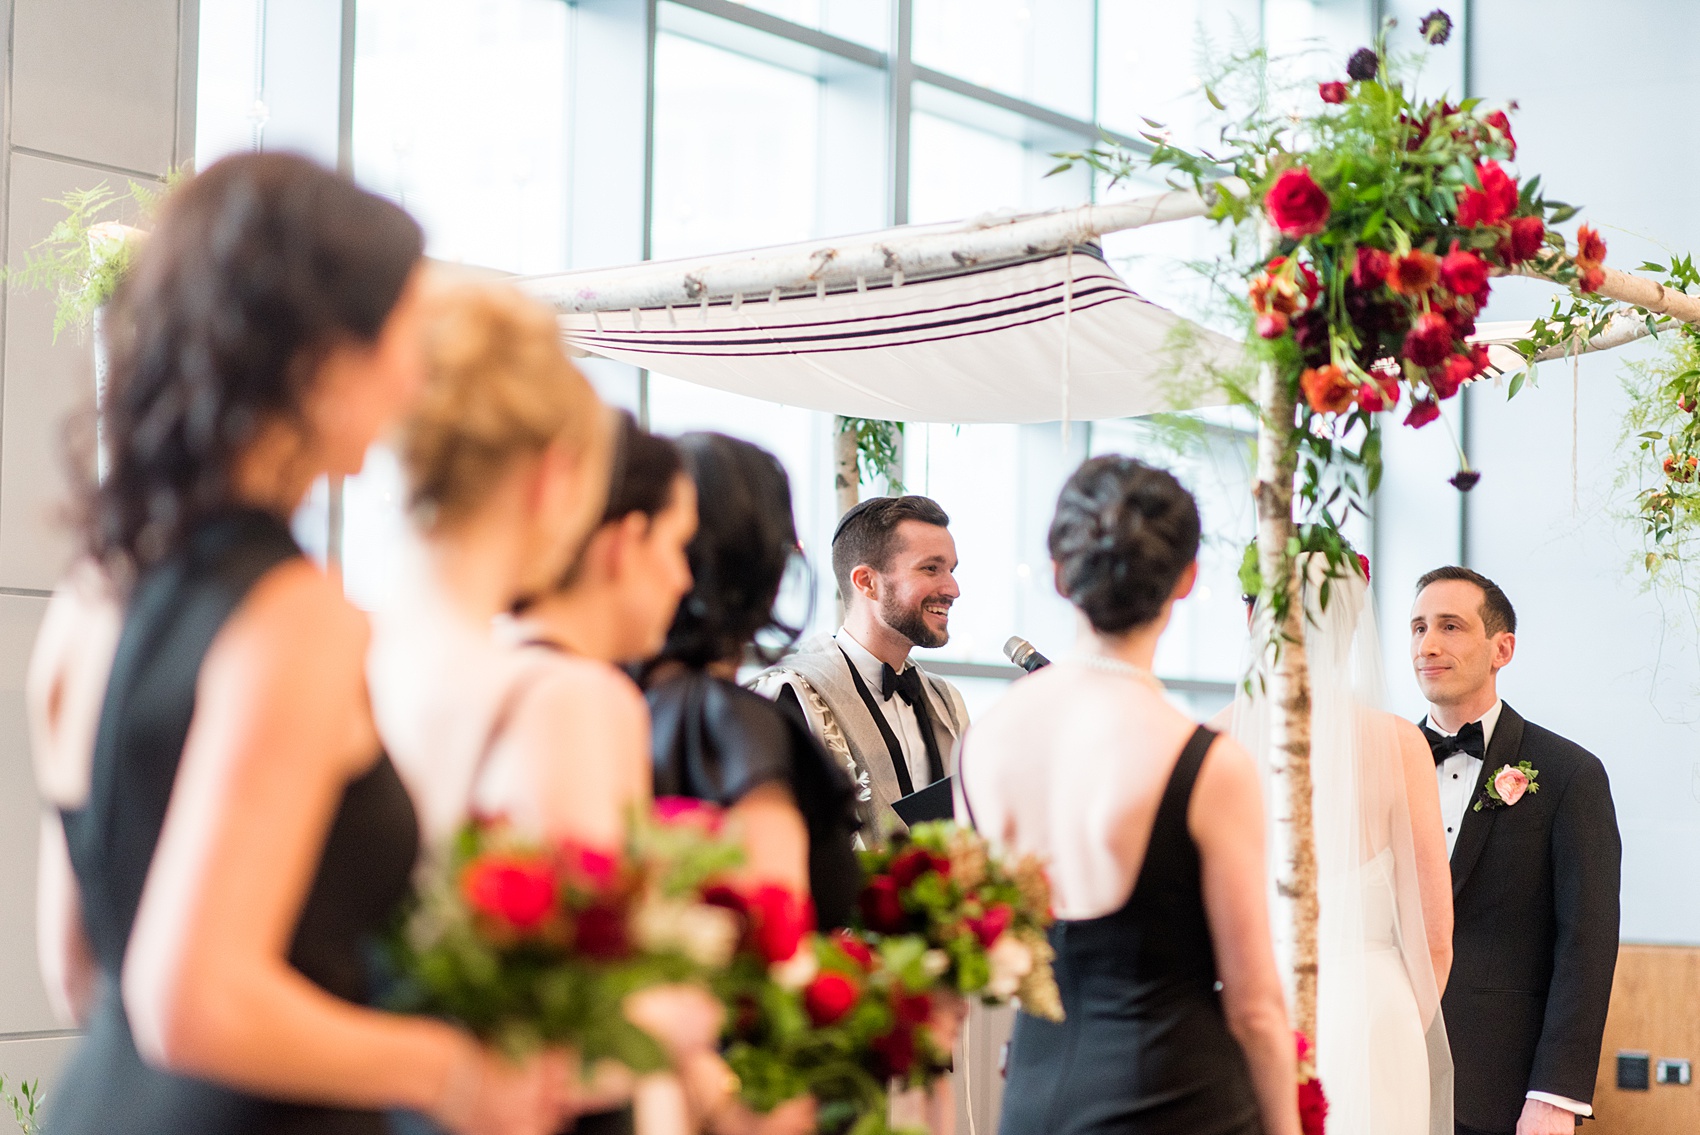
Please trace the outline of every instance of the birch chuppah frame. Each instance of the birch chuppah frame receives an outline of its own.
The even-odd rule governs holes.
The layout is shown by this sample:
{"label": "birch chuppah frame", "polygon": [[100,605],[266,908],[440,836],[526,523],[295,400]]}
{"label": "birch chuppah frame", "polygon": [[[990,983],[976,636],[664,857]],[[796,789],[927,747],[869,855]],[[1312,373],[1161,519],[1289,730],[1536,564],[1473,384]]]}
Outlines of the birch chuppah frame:
{"label": "birch chuppah frame", "polygon": [[[705,258],[527,278],[515,282],[560,310],[563,335],[573,348],[731,392],[853,417],[946,422],[1031,422],[1105,419],[1220,404],[1229,400],[1210,372],[1246,363],[1242,346],[1137,296],[1103,260],[1095,241],[1108,233],[1205,216],[1226,196],[1244,200],[1252,191],[1232,177],[1212,186],[1035,215],[994,217],[952,225],[901,228],[835,240]],[[1314,1036],[1316,894],[1308,765],[1308,676],[1296,626],[1291,626],[1272,688],[1285,789],[1286,861],[1280,881],[1295,944],[1295,1024]],[[1625,305],[1596,332],[1519,354],[1536,330],[1528,323],[1483,323],[1470,340],[1488,348],[1492,371],[1509,372],[1545,358],[1617,347],[1673,322],[1700,323],[1700,299],[1631,273],[1604,268],[1594,294]],[[1267,365],[1261,369],[1258,453],[1259,545],[1271,556],[1263,578],[1277,580],[1299,526],[1293,514],[1295,391]],[[1571,286],[1574,263],[1567,257],[1519,272]]]}

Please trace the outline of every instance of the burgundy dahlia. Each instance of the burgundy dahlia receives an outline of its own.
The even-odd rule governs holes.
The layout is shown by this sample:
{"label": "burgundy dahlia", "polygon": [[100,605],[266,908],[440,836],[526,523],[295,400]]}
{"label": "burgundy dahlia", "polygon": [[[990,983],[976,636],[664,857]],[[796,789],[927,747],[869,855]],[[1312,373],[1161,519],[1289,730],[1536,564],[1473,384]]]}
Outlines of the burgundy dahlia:
{"label": "burgundy dahlia", "polygon": [[1442,45],[1448,41],[1453,27],[1452,20],[1446,12],[1437,8],[1423,17],[1419,25],[1420,32],[1427,43],[1431,45]]}

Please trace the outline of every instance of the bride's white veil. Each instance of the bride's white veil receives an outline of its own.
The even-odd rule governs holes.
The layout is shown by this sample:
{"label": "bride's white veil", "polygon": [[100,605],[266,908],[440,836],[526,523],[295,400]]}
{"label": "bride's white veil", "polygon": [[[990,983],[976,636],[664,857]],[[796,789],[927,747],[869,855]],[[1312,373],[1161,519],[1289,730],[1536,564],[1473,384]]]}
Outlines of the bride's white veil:
{"label": "bride's white veil", "polygon": [[[1312,698],[1311,763],[1319,893],[1318,1072],[1329,1099],[1328,1131],[1366,1135],[1418,1132],[1453,1135],[1452,1066],[1424,924],[1406,785],[1395,718],[1380,709],[1384,698],[1380,648],[1366,581],[1356,571],[1330,580],[1324,556],[1310,555],[1304,559],[1305,642]],[[1256,674],[1249,694],[1242,688],[1233,709],[1233,734],[1256,757],[1264,782],[1271,843],[1271,897],[1277,949],[1284,975],[1291,973],[1292,937],[1274,888],[1275,866],[1284,861],[1278,800],[1270,787],[1269,705]],[[1268,641],[1261,615],[1253,646]],[[1324,610],[1321,598],[1325,582],[1329,598]]]}

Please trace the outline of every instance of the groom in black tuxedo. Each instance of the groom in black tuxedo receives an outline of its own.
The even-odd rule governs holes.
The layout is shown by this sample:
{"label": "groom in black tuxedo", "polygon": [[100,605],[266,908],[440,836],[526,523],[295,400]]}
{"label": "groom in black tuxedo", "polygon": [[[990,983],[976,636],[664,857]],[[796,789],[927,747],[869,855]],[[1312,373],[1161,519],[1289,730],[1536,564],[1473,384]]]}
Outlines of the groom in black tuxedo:
{"label": "groom in black tuxedo", "polygon": [[[1467,568],[1443,567],[1421,577],[1411,619],[1411,650],[1417,681],[1431,708],[1422,726],[1433,750],[1451,861],[1455,910],[1454,961],[1442,1005],[1455,1067],[1455,1121],[1460,1135],[1570,1135],[1591,1107],[1618,948],[1621,845],[1607,775],[1599,759],[1577,745],[1523,718],[1497,696],[1497,672],[1513,660],[1516,613],[1498,585]],[[1516,775],[1527,762],[1526,788]]]}

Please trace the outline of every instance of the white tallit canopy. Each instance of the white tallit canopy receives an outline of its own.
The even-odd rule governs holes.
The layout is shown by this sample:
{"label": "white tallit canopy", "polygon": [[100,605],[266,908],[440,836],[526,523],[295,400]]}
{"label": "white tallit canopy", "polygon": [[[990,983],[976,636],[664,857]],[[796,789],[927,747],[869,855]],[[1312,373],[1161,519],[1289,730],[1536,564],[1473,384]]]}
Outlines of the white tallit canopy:
{"label": "white tallit canopy", "polygon": [[1201,215],[1207,206],[1196,193],[1172,192],[1118,204],[887,232],[718,257],[516,281],[560,310],[563,335],[578,350],[746,396],[849,416],[914,422],[1011,423],[1117,418],[1222,401],[1219,384],[1201,381],[1210,366],[1234,364],[1242,347],[1140,297],[1106,264],[1095,240],[1100,233]]}
{"label": "white tallit canopy", "polygon": [[[1137,296],[1090,247],[993,268],[978,268],[922,282],[753,301],[724,300],[694,307],[562,316],[564,334],[575,348],[720,390],[847,416],[916,422],[1031,422],[1117,418],[1174,408],[1179,399],[1195,404],[1222,401],[1216,387],[1201,381],[1201,360],[1232,361],[1239,346]],[[1185,391],[1197,387],[1203,397],[1185,398]]]}

